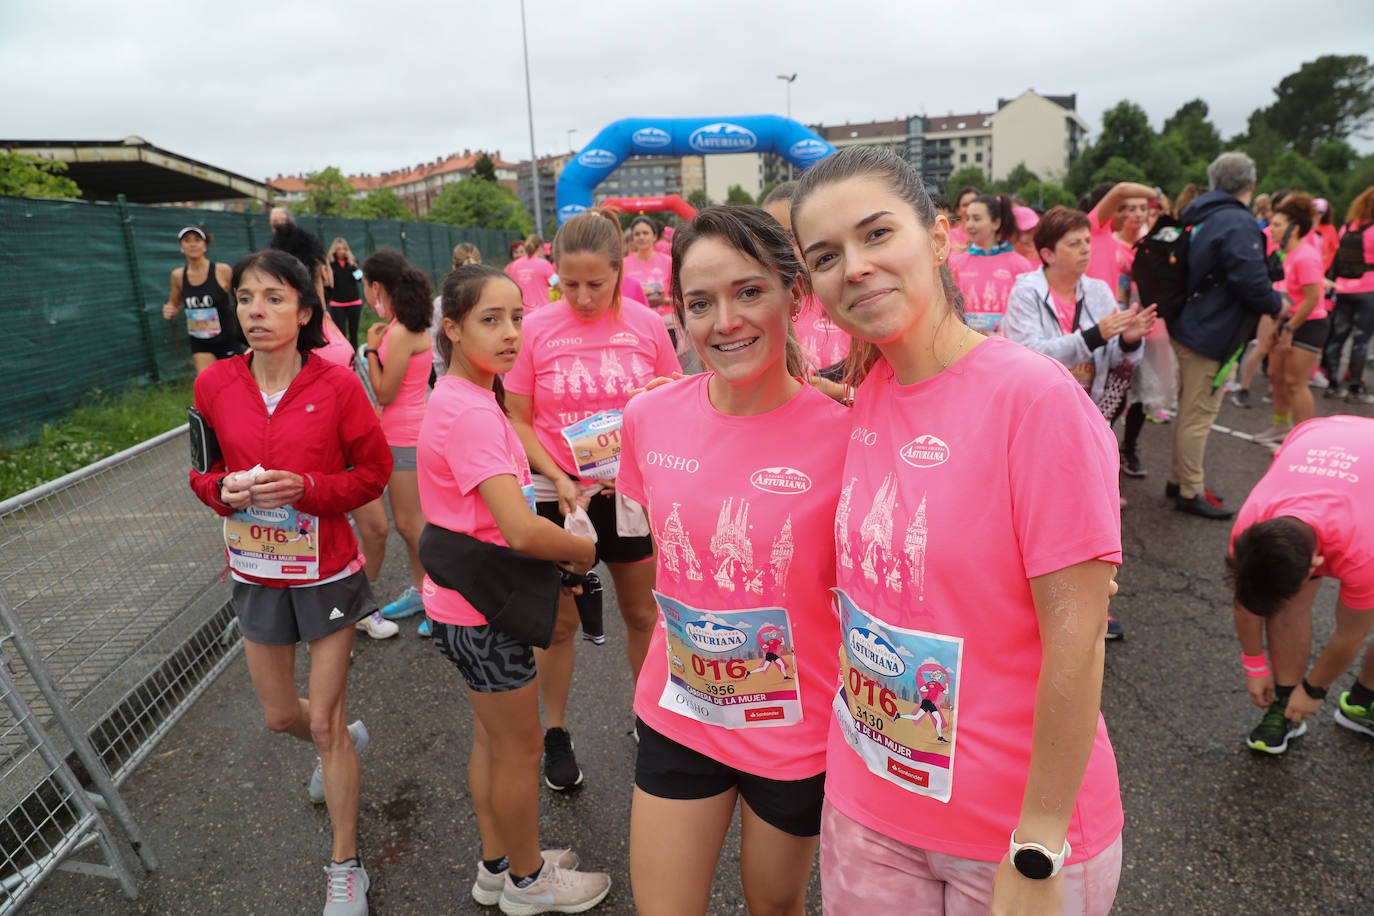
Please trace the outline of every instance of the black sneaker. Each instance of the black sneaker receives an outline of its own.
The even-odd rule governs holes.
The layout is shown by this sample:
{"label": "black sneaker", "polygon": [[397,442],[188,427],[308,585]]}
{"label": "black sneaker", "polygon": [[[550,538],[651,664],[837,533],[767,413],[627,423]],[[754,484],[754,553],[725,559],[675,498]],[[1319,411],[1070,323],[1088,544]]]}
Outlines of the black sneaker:
{"label": "black sneaker", "polygon": [[1254,750],[1273,755],[1278,755],[1287,751],[1289,739],[1300,737],[1307,732],[1306,722],[1292,722],[1285,717],[1287,698],[1274,700],[1267,709],[1259,725],[1251,732],[1246,744]]}
{"label": "black sneaker", "polygon": [[545,734],[544,771],[544,782],[551,789],[557,791],[566,791],[581,785],[583,781],[583,774],[575,759],[573,743],[567,729],[555,727],[547,730]]}
{"label": "black sneaker", "polygon": [[1201,495],[1186,499],[1179,496],[1175,501],[1176,510],[1206,518],[1220,520],[1229,519],[1234,516],[1234,511],[1215,504]]}
{"label": "black sneaker", "polygon": [[1136,452],[1132,451],[1122,451],[1120,465],[1122,473],[1135,478],[1143,478],[1147,474]]}
{"label": "black sneaker", "polygon": [[1122,625],[1116,618],[1109,616],[1107,620],[1107,626],[1105,639],[1109,641],[1124,640],[1124,629]]}
{"label": "black sneaker", "polygon": [[1243,408],[1251,408],[1250,390],[1242,388],[1231,393],[1230,400],[1233,405]]}

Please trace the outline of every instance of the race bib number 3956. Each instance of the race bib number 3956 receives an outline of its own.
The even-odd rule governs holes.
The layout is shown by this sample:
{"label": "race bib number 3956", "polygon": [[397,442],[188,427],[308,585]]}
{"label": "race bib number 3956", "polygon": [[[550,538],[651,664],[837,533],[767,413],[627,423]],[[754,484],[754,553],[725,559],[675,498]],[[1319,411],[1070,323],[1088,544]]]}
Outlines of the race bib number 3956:
{"label": "race bib number 3956", "polygon": [[841,618],[842,645],[840,653],[843,681],[832,706],[849,747],[862,758],[869,771],[906,790],[948,802],[952,794],[962,639],[901,628],[884,622],[858,607],[842,589],[833,589]]}
{"label": "race bib number 3956", "polygon": [[251,506],[224,519],[224,536],[230,567],[239,573],[262,578],[289,580],[313,580],[319,577],[319,541],[318,518],[289,506],[268,509]]}

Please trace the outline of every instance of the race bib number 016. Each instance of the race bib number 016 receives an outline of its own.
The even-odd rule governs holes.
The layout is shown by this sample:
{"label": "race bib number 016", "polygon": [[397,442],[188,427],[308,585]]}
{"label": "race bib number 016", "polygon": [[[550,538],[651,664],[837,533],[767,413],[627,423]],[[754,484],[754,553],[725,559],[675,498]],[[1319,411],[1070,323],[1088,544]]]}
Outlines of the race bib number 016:
{"label": "race bib number 016", "polygon": [[833,589],[841,618],[842,647],[840,652],[843,680],[832,706],[849,747],[861,757],[871,772],[907,790],[948,802],[951,796],[957,721],[957,697],[963,640],[902,628],[882,622],[858,607],[843,590]]}
{"label": "race bib number 016", "polygon": [[564,428],[561,433],[570,446],[579,478],[595,480],[611,480],[618,476],[620,462],[621,442],[622,412],[618,410],[608,410],[593,415]]}
{"label": "race bib number 016", "polygon": [[289,580],[311,580],[319,578],[318,565],[319,545],[318,518],[288,506],[268,510],[251,506],[224,519],[224,536],[230,567],[237,572],[261,578]]}
{"label": "race bib number 016", "polygon": [[665,621],[669,676],[659,703],[660,707],[706,724],[730,728],[781,726],[801,722],[803,717],[797,681],[789,616],[782,607],[712,612],[696,609],[655,591],[654,596]]}

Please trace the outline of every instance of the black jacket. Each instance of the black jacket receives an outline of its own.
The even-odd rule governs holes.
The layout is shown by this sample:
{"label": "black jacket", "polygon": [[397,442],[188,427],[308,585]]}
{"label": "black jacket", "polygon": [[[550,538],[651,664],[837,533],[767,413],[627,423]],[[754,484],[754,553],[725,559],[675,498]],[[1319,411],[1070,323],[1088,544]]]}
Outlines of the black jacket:
{"label": "black jacket", "polygon": [[1265,240],[1250,210],[1234,196],[1224,191],[1210,191],[1196,198],[1182,213],[1182,223],[1194,226],[1189,246],[1189,295],[1203,287],[1198,296],[1190,298],[1178,316],[1167,324],[1172,339],[1203,356],[1224,362],[1253,335],[1260,314],[1278,314],[1282,301],[1270,282],[1265,263]]}

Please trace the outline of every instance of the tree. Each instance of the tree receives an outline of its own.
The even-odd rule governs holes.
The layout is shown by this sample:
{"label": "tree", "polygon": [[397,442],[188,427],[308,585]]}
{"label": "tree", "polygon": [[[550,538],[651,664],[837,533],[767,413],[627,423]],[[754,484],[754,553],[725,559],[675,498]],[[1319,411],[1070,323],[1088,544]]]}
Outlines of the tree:
{"label": "tree", "polygon": [[755,205],[755,198],[747,192],[739,185],[732,185],[728,188],[725,203],[728,205]]}
{"label": "tree", "polygon": [[701,210],[711,205],[704,189],[700,188],[695,188],[685,196],[686,202],[696,209]]}
{"label": "tree", "polygon": [[1023,161],[1017,164],[1003,180],[996,183],[997,190],[1006,193],[1013,193],[1022,186],[1039,181],[1039,176],[1029,170]]}
{"label": "tree", "polygon": [[1325,55],[1302,65],[1298,72],[1285,77],[1275,89],[1276,101],[1262,112],[1263,121],[1286,143],[1303,156],[1311,156],[1319,144],[1328,140],[1345,140],[1353,135],[1368,136],[1370,115],[1374,113],[1374,67],[1364,55]]}
{"label": "tree", "polygon": [[1047,210],[1055,206],[1065,206],[1071,208],[1076,206],[1076,198],[1073,194],[1056,184],[1034,180],[1016,189],[1015,193],[1029,206],[1038,207]]}
{"label": "tree", "polygon": [[1182,157],[1185,162],[1193,158],[1199,158],[1209,162],[1221,152],[1222,145],[1219,133],[1208,120],[1209,108],[1206,102],[1201,99],[1194,99],[1184,104],[1164,122],[1161,135],[1177,135],[1189,155]]}
{"label": "tree", "polygon": [[1348,143],[1342,140],[1328,140],[1318,145],[1311,158],[1313,164],[1327,175],[1333,185],[1342,183],[1356,162],[1361,158],[1358,152]]}
{"label": "tree", "polygon": [[1116,184],[1120,182],[1127,181],[1149,184],[1150,178],[1143,169],[1120,156],[1114,156],[1092,174],[1091,186],[1106,183]]}
{"label": "tree", "polygon": [[1338,198],[1332,201],[1334,207],[1337,221],[1343,221],[1349,207],[1356,197],[1367,189],[1374,186],[1374,155],[1366,157],[1354,166],[1345,182],[1343,191]]}
{"label": "tree", "polygon": [[494,164],[488,155],[483,153],[476,162],[473,168],[473,177],[481,178],[493,182],[497,181]]}
{"label": "tree", "polygon": [[1087,146],[1071,166],[1066,177],[1066,187],[1074,194],[1084,194],[1100,181],[1095,177],[1112,159],[1118,158],[1135,167],[1137,174],[1143,176],[1141,169],[1153,153],[1157,138],[1143,109],[1129,100],[1123,100],[1103,114],[1103,129],[1096,142]]}
{"label": "tree", "polygon": [[945,183],[944,188],[944,196],[952,209],[957,202],[954,198],[960,188],[970,186],[982,189],[988,188],[989,184],[988,178],[981,167],[971,165],[962,167],[952,173]]}
{"label": "tree", "polygon": [[759,193],[757,200],[759,206],[762,206],[764,201],[771,192],[778,187],[782,182],[773,181],[764,184]]}
{"label": "tree", "polygon": [[41,157],[11,152],[0,152],[0,196],[34,197],[39,198],[74,199],[81,197],[80,189],[75,182],[63,174],[67,169],[67,164],[63,162],[46,160]]}
{"label": "tree", "polygon": [[1286,150],[1276,158],[1273,164],[1261,177],[1256,187],[1257,193],[1271,193],[1276,190],[1287,189],[1306,192],[1315,197],[1330,197],[1330,187],[1326,176],[1305,157],[1293,150]]}
{"label": "tree", "polygon": [[462,226],[512,230],[528,236],[533,230],[533,221],[514,192],[500,183],[472,177],[445,186],[434,202],[427,216],[428,221]]}
{"label": "tree", "polygon": [[348,216],[361,218],[415,220],[415,215],[400,199],[393,188],[381,187],[373,190],[360,200],[352,202],[348,211]]}
{"label": "tree", "polygon": [[308,173],[304,179],[305,193],[302,211],[319,215],[342,215],[347,208],[354,191],[353,185],[337,167],[331,166],[319,171]]}
{"label": "tree", "polygon": [[1262,176],[1285,149],[1285,142],[1269,124],[1263,111],[1257,109],[1249,117],[1247,131],[1238,146],[1256,162],[1257,173]]}

